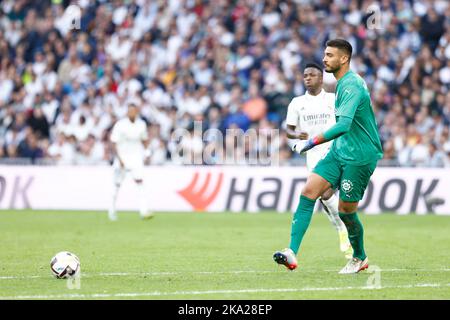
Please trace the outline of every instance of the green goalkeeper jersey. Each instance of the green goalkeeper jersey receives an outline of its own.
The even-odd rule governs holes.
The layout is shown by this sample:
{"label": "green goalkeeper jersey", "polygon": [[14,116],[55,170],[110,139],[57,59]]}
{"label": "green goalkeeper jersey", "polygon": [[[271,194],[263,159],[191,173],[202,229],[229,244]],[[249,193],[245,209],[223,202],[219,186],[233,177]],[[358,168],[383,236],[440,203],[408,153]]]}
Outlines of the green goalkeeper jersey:
{"label": "green goalkeeper jersey", "polygon": [[335,103],[336,111],[336,119],[338,122],[340,117],[348,117],[352,122],[349,132],[335,139],[331,148],[338,159],[345,163],[356,165],[364,165],[382,158],[383,153],[378,131],[377,125],[371,103],[370,96],[366,83],[360,76],[352,71],[349,71],[337,82]]}

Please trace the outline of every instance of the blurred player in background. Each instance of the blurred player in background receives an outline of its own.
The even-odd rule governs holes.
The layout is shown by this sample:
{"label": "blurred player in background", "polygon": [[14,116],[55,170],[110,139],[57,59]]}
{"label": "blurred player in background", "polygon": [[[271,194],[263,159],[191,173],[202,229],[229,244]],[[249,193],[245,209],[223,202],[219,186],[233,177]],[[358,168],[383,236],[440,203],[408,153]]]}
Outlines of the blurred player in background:
{"label": "blurred player in background", "polygon": [[352,274],[368,268],[368,259],[365,252],[363,239],[364,231],[363,226],[356,213],[359,202],[363,197],[366,188],[379,160],[383,155],[378,129],[371,103],[370,94],[364,80],[349,68],[352,52],[352,47],[348,41],[341,39],[327,41],[323,62],[326,72],[332,73],[338,81],[336,88],[336,124],[325,132],[309,139],[300,151],[300,154],[328,141],[335,140],[326,156],[318,163],[309,177],[302,191],[298,208],[294,215],[291,232],[291,240],[289,248],[274,254],[274,260],[292,270],[297,267],[296,256],[305,233],[310,223],[316,199],[320,197],[328,188],[340,188],[339,214],[347,229],[353,250],[353,257],[339,273],[344,274]]}
{"label": "blurred player in background", "polygon": [[136,104],[132,103],[128,105],[127,117],[120,120],[113,127],[110,139],[112,143],[115,156],[113,164],[114,172],[114,185],[111,206],[108,213],[110,220],[117,221],[116,204],[117,197],[121,185],[127,173],[130,173],[138,188],[139,204],[139,211],[142,219],[153,217],[153,214],[147,210],[147,202],[143,178],[144,158],[144,153],[148,140],[147,125],[139,116],[139,110]]}
{"label": "blurred player in background", "polygon": [[[293,151],[299,153],[304,145],[301,140],[306,140],[319,134],[324,132],[336,123],[334,108],[335,94],[326,92],[323,88],[323,72],[321,67],[315,63],[311,63],[306,65],[303,73],[304,77],[304,83],[307,91],[304,95],[294,98],[289,105],[286,120],[289,143]],[[329,219],[338,232],[340,244],[340,249],[349,260],[352,256],[352,249],[348,237],[347,229],[339,217],[338,204],[338,198],[334,193],[334,189],[330,188],[323,193],[319,199],[323,205]],[[306,154],[308,171],[312,172],[317,164],[328,152],[332,142],[327,142],[313,149]]]}

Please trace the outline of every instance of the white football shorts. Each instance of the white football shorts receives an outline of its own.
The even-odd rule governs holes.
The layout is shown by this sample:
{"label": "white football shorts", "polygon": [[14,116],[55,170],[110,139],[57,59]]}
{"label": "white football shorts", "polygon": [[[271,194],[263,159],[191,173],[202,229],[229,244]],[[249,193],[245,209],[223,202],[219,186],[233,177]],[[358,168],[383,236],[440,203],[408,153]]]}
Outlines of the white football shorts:
{"label": "white football shorts", "polygon": [[125,167],[122,168],[118,159],[116,158],[113,163],[114,173],[114,183],[119,186],[123,181],[129,172],[134,180],[143,180],[143,173],[144,165],[143,161],[138,159],[134,159],[134,161],[124,161]]}

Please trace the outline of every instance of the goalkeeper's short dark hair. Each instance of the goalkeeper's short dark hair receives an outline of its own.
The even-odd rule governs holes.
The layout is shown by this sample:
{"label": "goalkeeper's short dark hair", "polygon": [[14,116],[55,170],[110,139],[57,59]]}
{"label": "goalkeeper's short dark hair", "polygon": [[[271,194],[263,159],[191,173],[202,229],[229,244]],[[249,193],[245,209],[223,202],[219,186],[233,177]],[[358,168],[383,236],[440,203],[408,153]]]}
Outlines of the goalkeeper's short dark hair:
{"label": "goalkeeper's short dark hair", "polygon": [[353,50],[351,44],[347,41],[343,39],[334,39],[326,42],[326,46],[331,47],[337,48],[343,51],[347,54],[349,55],[349,61],[351,58]]}

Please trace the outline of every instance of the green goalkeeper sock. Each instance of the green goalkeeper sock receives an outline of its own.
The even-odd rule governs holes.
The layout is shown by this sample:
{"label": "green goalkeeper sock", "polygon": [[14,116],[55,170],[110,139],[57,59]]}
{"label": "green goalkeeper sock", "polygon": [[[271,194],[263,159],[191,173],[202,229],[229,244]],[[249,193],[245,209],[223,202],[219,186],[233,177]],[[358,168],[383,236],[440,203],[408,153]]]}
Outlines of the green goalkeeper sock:
{"label": "green goalkeeper sock", "polygon": [[363,226],[361,222],[358,217],[357,212],[348,214],[339,212],[339,216],[346,226],[348,233],[348,237],[354,251],[353,256],[362,260],[366,259],[366,254],[364,250],[364,244],[363,239],[364,231]]}
{"label": "green goalkeeper sock", "polygon": [[304,235],[310,223],[314,208],[315,202],[316,200],[309,199],[308,197],[301,195],[299,204],[295,213],[292,221],[291,232],[291,241],[289,246],[292,251],[297,254]]}

